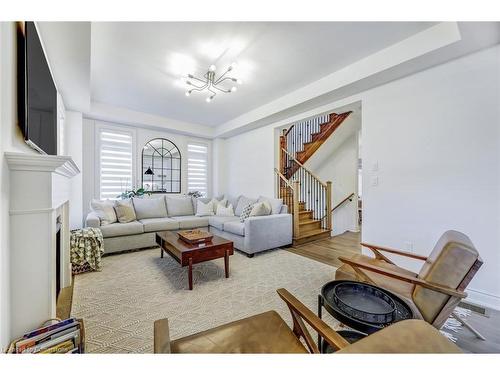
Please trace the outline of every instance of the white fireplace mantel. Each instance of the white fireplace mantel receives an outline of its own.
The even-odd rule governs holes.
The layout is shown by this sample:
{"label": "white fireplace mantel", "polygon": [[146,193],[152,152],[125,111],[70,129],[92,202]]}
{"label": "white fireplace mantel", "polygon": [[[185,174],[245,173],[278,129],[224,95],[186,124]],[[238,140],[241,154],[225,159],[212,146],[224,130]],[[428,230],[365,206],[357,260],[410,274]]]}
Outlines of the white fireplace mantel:
{"label": "white fireplace mantel", "polygon": [[10,197],[9,201],[10,227],[10,259],[11,311],[12,322],[11,329],[12,339],[27,331],[36,328],[46,320],[56,317],[56,236],[58,225],[60,223],[60,284],[61,288],[71,285],[71,272],[69,250],[69,214],[71,186],[70,178],[81,172],[71,157],[7,152],[5,156],[10,172]]}
{"label": "white fireplace mantel", "polygon": [[81,172],[73,160],[70,156],[62,156],[48,155],[32,154],[7,152],[4,155],[7,160],[10,170],[31,171],[53,172],[69,178],[73,177]]}

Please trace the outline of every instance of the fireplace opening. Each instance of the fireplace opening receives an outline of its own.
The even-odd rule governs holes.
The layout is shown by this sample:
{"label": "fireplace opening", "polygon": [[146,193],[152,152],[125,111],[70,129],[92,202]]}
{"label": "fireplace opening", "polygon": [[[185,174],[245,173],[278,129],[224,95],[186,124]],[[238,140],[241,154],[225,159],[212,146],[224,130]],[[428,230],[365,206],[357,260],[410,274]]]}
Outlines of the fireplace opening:
{"label": "fireplace opening", "polygon": [[56,221],[56,301],[59,294],[61,287],[61,232],[61,219],[59,216]]}

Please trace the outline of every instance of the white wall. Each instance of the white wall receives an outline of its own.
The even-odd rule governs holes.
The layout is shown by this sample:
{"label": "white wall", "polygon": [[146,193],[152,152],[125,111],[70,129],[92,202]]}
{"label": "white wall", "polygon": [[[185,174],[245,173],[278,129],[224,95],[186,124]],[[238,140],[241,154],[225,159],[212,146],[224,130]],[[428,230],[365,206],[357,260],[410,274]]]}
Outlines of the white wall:
{"label": "white wall", "polygon": [[[362,159],[364,164],[363,183],[363,209],[364,215],[363,240],[403,248],[406,242],[413,242],[415,251],[427,254],[442,233],[448,229],[456,229],[467,234],[478,249],[485,263],[471,284],[472,298],[500,308],[500,212],[498,204],[500,200],[500,97],[500,48],[498,46],[434,68],[370,91],[363,95]],[[373,178],[378,178],[378,186],[372,186]]]}
{"label": "white wall", "polygon": [[17,83],[16,76],[17,72],[16,53],[16,27],[14,22],[0,22],[0,141],[0,349],[6,348],[10,340],[10,282],[9,265],[10,261],[9,252],[9,198],[10,194],[9,177],[9,170],[3,152],[10,151],[32,153],[36,152],[25,144],[22,134],[17,124]]}
{"label": "white wall", "polygon": [[[358,127],[352,121],[346,120],[336,132],[320,148],[306,163],[305,166],[315,173],[323,182],[332,181],[332,208],[352,193],[357,194],[357,188],[358,142],[357,131]],[[341,234],[347,231],[358,231],[357,199],[355,197],[351,202],[347,201],[334,211],[332,216],[333,226],[332,234],[335,235]],[[351,130],[347,127],[353,127],[352,131],[350,131],[348,137],[342,141],[340,145],[335,145],[335,139],[341,129]]]}
{"label": "white wall", "polygon": [[92,198],[99,199],[98,172],[98,157],[99,153],[95,144],[96,135],[95,137],[96,128],[100,126],[113,127],[131,130],[134,134],[135,144],[134,154],[135,164],[134,186],[141,186],[141,180],[142,171],[141,162],[141,155],[142,149],[147,142],[155,138],[165,138],[171,141],[178,147],[181,154],[182,161],[181,180],[181,194],[187,193],[187,146],[190,141],[207,144],[208,148],[208,174],[209,178],[208,183],[208,191],[209,197],[212,193],[212,160],[213,156],[212,147],[212,141],[202,138],[197,138],[153,128],[136,126],[131,126],[91,119],[83,119],[83,142],[85,146],[83,150],[83,215],[85,218],[89,211],[89,205]]}
{"label": "white wall", "polygon": [[[404,249],[406,242],[413,242],[414,251],[428,255],[440,235],[449,228],[465,232],[477,247],[485,263],[471,284],[469,291],[471,300],[500,309],[500,153],[500,102],[499,98],[500,76],[500,46],[490,48],[464,57],[302,114],[304,118],[362,100],[363,216],[363,241]],[[275,162],[273,155],[275,128],[300,119],[294,117],[226,140],[228,191],[240,192],[252,195],[273,193],[273,169]],[[372,186],[372,177],[378,177],[378,186]]]}
{"label": "white wall", "polygon": [[[65,145],[65,154],[71,156],[74,161],[80,170],[83,171],[83,133],[82,129],[83,123],[82,112],[66,111],[65,124],[64,123]],[[77,229],[82,227],[83,221],[83,211],[82,207],[83,201],[83,181],[82,172],[70,180],[71,189],[69,205],[70,223],[70,229]]]}
{"label": "white wall", "polygon": [[242,194],[255,198],[261,195],[268,196],[274,196],[274,174],[273,170],[275,161],[275,141],[276,131],[273,126],[268,126],[253,130],[225,140],[225,153],[226,157],[222,160],[222,168],[225,169],[225,175],[226,181],[225,188],[220,187],[219,193],[224,192],[231,196],[236,196]]}

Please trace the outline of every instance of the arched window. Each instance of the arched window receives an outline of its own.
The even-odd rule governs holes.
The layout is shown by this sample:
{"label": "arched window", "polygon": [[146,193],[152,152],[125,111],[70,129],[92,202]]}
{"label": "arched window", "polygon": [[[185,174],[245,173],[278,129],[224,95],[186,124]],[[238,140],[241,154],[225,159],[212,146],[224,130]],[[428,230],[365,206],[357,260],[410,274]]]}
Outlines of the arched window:
{"label": "arched window", "polygon": [[156,138],[151,140],[143,147],[142,154],[142,187],[148,191],[166,193],[181,193],[181,155],[179,150],[175,144],[167,139]]}

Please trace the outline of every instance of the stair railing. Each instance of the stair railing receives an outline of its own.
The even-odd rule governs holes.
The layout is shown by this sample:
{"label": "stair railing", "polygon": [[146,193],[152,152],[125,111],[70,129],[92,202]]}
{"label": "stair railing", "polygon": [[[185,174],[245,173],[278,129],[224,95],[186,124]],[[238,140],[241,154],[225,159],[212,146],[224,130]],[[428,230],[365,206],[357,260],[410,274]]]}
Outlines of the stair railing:
{"label": "stair railing", "polygon": [[312,134],[319,132],[321,128],[321,124],[329,122],[331,119],[332,114],[324,114],[326,115],[321,115],[305,120],[293,124],[289,129],[284,131],[283,135],[285,144],[281,146],[294,155],[298,152],[302,151],[304,143],[312,142]]}
{"label": "stair railing", "polygon": [[341,206],[347,201],[352,201],[355,195],[355,193],[351,193],[338,203],[332,210],[332,212],[334,211]]}
{"label": "stair railing", "polygon": [[284,204],[288,206],[289,213],[293,214],[292,215],[293,221],[293,237],[295,238],[299,236],[300,227],[299,226],[299,193],[300,186],[298,181],[290,182],[279,170],[275,168],[276,180],[276,197],[281,198]]}
{"label": "stair railing", "polygon": [[[331,230],[332,226],[332,218],[331,214],[332,200],[332,185],[330,181],[324,183],[312,172],[302,164],[290,153],[285,149],[281,148],[281,160],[286,160],[286,167],[294,167],[296,170],[291,179],[287,180],[290,185],[294,184],[297,197],[300,202],[304,202],[304,209],[308,211],[312,211],[312,216],[314,220],[321,220],[321,229]],[[286,174],[279,173],[285,179]],[[300,215],[294,215],[298,218]]]}

